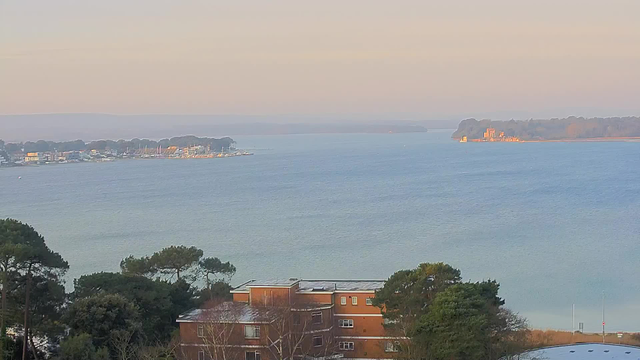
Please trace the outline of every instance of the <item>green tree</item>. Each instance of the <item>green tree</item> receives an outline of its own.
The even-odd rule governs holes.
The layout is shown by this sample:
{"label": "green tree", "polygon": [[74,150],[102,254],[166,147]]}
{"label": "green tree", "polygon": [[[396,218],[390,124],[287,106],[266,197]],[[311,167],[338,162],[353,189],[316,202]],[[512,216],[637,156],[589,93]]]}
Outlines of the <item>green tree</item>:
{"label": "green tree", "polygon": [[237,268],[229,262],[222,262],[218,257],[212,257],[201,259],[199,263],[200,272],[204,278],[206,290],[209,296],[207,300],[211,300],[215,297],[226,297],[226,293],[231,290],[228,282],[235,273]]}
{"label": "green tree", "polygon": [[450,360],[463,359],[489,359],[486,346],[489,342],[490,317],[492,312],[490,307],[495,300],[483,293],[482,284],[465,283],[454,285],[444,290],[436,296],[428,311],[420,320],[416,332],[414,341],[418,342],[426,348],[430,349],[429,354],[431,359],[446,359]]}
{"label": "green tree", "polygon": [[[162,341],[168,341],[177,325],[175,321],[178,315],[194,306],[192,301],[193,293],[190,286],[184,287],[157,279],[153,280],[146,277],[116,273],[101,272],[82,276],[74,281],[74,291],[71,296],[72,301],[91,297],[97,294],[118,294],[128,299],[138,307],[141,318],[143,319],[142,330],[146,338]],[[176,294],[179,290],[185,290],[183,297]]]}
{"label": "green tree", "polygon": [[374,299],[374,304],[380,307],[384,317],[388,333],[398,338],[398,358],[410,359],[445,360],[492,360],[518,353],[526,346],[527,330],[526,321],[503,307],[505,301],[498,297],[499,284],[495,280],[476,283],[462,283],[460,271],[444,263],[423,263],[415,269],[398,271],[390,277],[382,289],[378,290]]}
{"label": "green tree", "polygon": [[[29,328],[27,339],[32,352],[39,352],[45,349],[38,349],[36,344],[33,340],[34,336],[42,338],[48,338],[50,342],[55,343],[58,337],[64,333],[65,327],[61,320],[63,308],[66,300],[66,295],[64,286],[59,279],[39,275],[35,275],[32,279],[30,308],[29,309]],[[13,285],[10,290],[10,297],[14,303],[19,304],[25,300],[28,280],[26,275],[22,275],[14,281]],[[24,304],[18,309],[25,311]]]}
{"label": "green tree", "polygon": [[31,227],[16,220],[10,219],[0,220],[0,273],[2,288],[0,307],[0,360],[5,358],[5,348],[6,332],[10,315],[8,312],[8,291],[10,283],[17,273],[24,265],[24,261],[27,257],[27,246],[24,242],[24,238],[31,235],[34,231]]}
{"label": "green tree", "polygon": [[526,336],[515,336],[525,334],[527,324],[520,317],[502,308],[505,301],[498,296],[499,285],[495,280],[475,283],[462,283],[453,285],[438,293],[429,308],[428,312],[421,317],[412,340],[422,348],[429,349],[426,358],[432,360],[498,360],[521,351],[524,348],[516,345],[524,345],[518,342],[524,340]]}
{"label": "green tree", "polygon": [[148,257],[136,258],[133,256],[129,256],[121,261],[120,266],[122,273],[128,275],[149,276],[153,276],[157,272],[151,265]]}
{"label": "green tree", "polygon": [[77,300],[70,306],[66,315],[66,319],[72,335],[85,333],[90,335],[93,340],[93,344],[97,347],[107,347],[114,332],[119,331],[127,331],[133,333],[139,338],[140,321],[140,317],[138,309],[132,302],[121,295],[111,294],[98,294],[98,295]]}
{"label": "green tree", "polygon": [[[33,227],[12,219],[0,220],[0,268],[2,279],[2,311],[0,315],[1,341],[1,348],[4,350],[4,340],[6,332],[6,315],[9,283],[23,274],[26,279],[24,290],[23,325],[25,334],[29,335],[29,323],[32,278],[35,275],[40,275],[54,279],[60,279],[68,268],[68,263],[57,253],[50,250],[46,244],[44,239]],[[23,360],[27,355],[27,341],[23,341]],[[0,352],[0,356],[4,356],[4,351]]]}
{"label": "green tree", "polygon": [[70,336],[61,343],[60,348],[60,355],[56,358],[59,360],[109,360],[109,355],[108,350],[105,348],[96,349],[90,335],[85,333],[81,333],[74,336]]}
{"label": "green tree", "polygon": [[[404,339],[413,339],[420,317],[427,313],[431,304],[438,293],[461,281],[460,271],[447,264],[441,263],[424,263],[411,270],[402,270],[395,273],[386,281],[384,287],[377,291],[373,301],[374,305],[380,307],[385,321],[385,327],[389,334]],[[406,340],[399,344],[401,357],[408,358],[422,358],[427,349],[418,342]]]}
{"label": "green tree", "polygon": [[[203,251],[195,247],[188,247],[182,246],[171,246],[154,253],[151,257],[147,257],[137,258],[130,256],[122,260],[121,265],[122,272],[126,274],[148,276],[152,276],[158,273],[172,279],[180,280],[184,275],[185,272],[194,269],[203,255]],[[196,280],[196,274],[190,274],[186,277],[192,281]]]}
{"label": "green tree", "polygon": [[157,270],[157,272],[163,275],[169,276],[170,279],[175,276],[177,280],[180,280],[182,275],[197,265],[203,255],[203,251],[195,247],[187,247],[182,245],[180,246],[171,246],[153,254],[150,258],[149,262],[153,268]]}
{"label": "green tree", "polygon": [[[68,263],[57,253],[50,250],[46,244],[44,238],[31,227],[29,230],[24,233],[23,241],[26,246],[25,250],[23,268],[24,274],[26,278],[25,288],[23,330],[25,335],[25,339],[30,338],[33,345],[32,334],[29,328],[30,324],[30,313],[32,309],[31,302],[31,295],[32,281],[34,274],[48,278],[58,283],[69,267]],[[27,347],[28,341],[25,340],[23,344],[23,360],[27,359]]]}

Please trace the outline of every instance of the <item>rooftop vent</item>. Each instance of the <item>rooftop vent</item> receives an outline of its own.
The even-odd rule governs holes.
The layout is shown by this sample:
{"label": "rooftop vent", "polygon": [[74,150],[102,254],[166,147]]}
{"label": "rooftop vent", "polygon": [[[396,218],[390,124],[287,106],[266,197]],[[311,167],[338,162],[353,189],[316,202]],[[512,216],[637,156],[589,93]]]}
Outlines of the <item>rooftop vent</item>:
{"label": "rooftop vent", "polygon": [[312,291],[324,291],[326,290],[325,287],[321,286],[316,286],[318,287],[313,287]]}

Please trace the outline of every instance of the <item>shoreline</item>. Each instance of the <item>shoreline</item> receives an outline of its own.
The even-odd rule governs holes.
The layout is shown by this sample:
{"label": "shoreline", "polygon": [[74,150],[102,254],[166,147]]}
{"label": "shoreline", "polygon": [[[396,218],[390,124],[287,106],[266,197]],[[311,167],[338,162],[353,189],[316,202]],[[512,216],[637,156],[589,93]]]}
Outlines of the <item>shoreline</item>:
{"label": "shoreline", "polygon": [[[533,143],[556,142],[640,142],[640,137],[599,137],[597,138],[592,138],[560,139],[555,139],[549,140],[545,139],[537,140],[531,140],[509,141],[486,141],[482,139],[470,139],[466,142],[473,143],[514,143]],[[460,141],[460,138],[453,138],[451,140]]]}

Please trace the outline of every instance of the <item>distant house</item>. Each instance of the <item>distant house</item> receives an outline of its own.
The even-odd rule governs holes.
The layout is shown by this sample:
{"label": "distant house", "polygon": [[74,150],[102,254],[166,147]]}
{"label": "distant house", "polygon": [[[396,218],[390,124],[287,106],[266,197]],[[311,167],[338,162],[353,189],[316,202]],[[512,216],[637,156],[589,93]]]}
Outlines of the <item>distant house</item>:
{"label": "distant house", "polygon": [[373,304],[374,291],[384,286],[383,280],[309,280],[285,279],[266,281],[250,281],[232,290],[233,301],[216,304],[207,308],[193,310],[183,314],[177,320],[180,325],[181,351],[185,360],[233,359],[248,360],[306,359],[311,360],[324,360],[341,358],[358,359],[382,359],[393,358],[397,351],[397,339],[386,336],[381,310]]}
{"label": "distant house", "polygon": [[24,159],[25,162],[30,163],[36,163],[40,161],[44,154],[35,152],[29,152],[31,153],[27,153]]}

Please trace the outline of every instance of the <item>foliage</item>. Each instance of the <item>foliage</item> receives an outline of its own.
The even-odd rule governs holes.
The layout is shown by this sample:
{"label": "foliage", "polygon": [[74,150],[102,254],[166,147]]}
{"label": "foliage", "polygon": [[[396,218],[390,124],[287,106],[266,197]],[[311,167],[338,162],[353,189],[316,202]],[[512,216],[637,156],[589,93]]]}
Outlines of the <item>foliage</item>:
{"label": "foliage", "polygon": [[[195,267],[200,259],[203,255],[203,251],[195,247],[188,247],[182,246],[172,246],[165,248],[149,257],[136,258],[132,256],[125,258],[121,263],[121,268],[124,274],[142,275],[149,276],[158,273],[166,276],[170,279],[180,280],[182,275]],[[187,274],[187,278],[192,281],[196,280],[196,274]]]}
{"label": "foliage", "polygon": [[[35,335],[42,337],[47,337],[53,340],[60,336],[64,333],[65,327],[62,321],[63,309],[66,299],[65,289],[63,283],[58,279],[40,275],[36,275],[32,279],[31,292],[29,308],[30,316],[30,328]],[[20,304],[25,298],[26,294],[27,276],[24,275],[17,278],[12,284],[10,298],[12,302],[16,303],[19,310],[24,311],[24,304]]]}
{"label": "foliage", "polygon": [[429,354],[432,359],[493,359],[489,356],[491,334],[492,316],[502,300],[497,297],[497,284],[492,282],[472,283],[456,284],[438,293],[429,310],[419,321],[416,331],[416,341],[420,342],[430,350]]}
{"label": "foliage", "polygon": [[[141,318],[145,320],[142,324],[142,331],[147,339],[155,339],[161,341],[168,341],[177,325],[174,321],[179,314],[193,307],[192,296],[192,290],[190,286],[184,287],[184,284],[173,284],[160,280],[153,280],[145,277],[115,273],[102,272],[82,276],[74,281],[74,292],[71,298],[75,300],[86,298],[102,293],[111,294],[119,294],[131,301],[138,307]],[[177,295],[184,291],[182,297]]]}
{"label": "foliage", "polygon": [[197,305],[201,305],[209,301],[214,300],[231,300],[233,295],[229,292],[234,289],[229,283],[222,281],[218,281],[210,284],[209,288],[204,288],[199,291],[197,295]]}
{"label": "foliage", "polygon": [[545,140],[578,139],[605,137],[640,137],[640,117],[585,118],[579,117],[571,117],[563,119],[535,120],[517,121],[513,120],[507,121],[499,121],[468,119],[462,121],[459,125],[457,131],[451,136],[456,139],[466,135],[469,139],[482,139],[484,131],[490,127],[495,128],[497,132],[504,131],[505,136],[516,136],[524,140]]}
{"label": "foliage", "polygon": [[504,301],[498,297],[499,284],[495,280],[476,283],[461,283],[460,271],[444,263],[425,263],[415,269],[398,271],[390,277],[383,288],[376,292],[374,304],[381,308],[390,334],[404,340],[398,340],[399,353],[397,357],[410,359],[421,358],[429,360],[492,360],[520,352],[526,347],[527,329],[525,320],[503,308]]}
{"label": "foliage", "polygon": [[121,270],[123,274],[131,275],[146,276],[152,276],[157,272],[151,265],[148,257],[135,258],[134,256],[129,256],[121,261],[120,266]]}
{"label": "foliage", "polygon": [[108,350],[105,348],[96,349],[90,335],[85,333],[81,333],[77,335],[69,337],[62,342],[60,348],[60,355],[56,358],[59,360],[108,360],[109,358]]}
{"label": "foliage", "polygon": [[99,347],[108,346],[113,333],[117,331],[128,331],[134,333],[139,337],[140,322],[140,314],[137,306],[121,295],[109,294],[98,294],[98,295],[77,300],[70,306],[66,318],[67,322],[72,334],[78,334],[85,333],[90,335],[95,346]]}
{"label": "foliage", "polygon": [[179,281],[181,278],[181,274],[189,270],[195,266],[203,255],[203,251],[195,247],[187,247],[182,245],[180,246],[171,246],[153,254],[149,259],[150,265],[161,274],[169,276],[172,278],[174,274]]}
{"label": "foliage", "polygon": [[441,263],[422,263],[415,269],[398,271],[387,280],[383,288],[377,291],[373,303],[381,308],[384,318],[390,322],[388,328],[399,327],[404,336],[410,336],[414,329],[416,319],[427,312],[429,306],[437,294],[453,284],[459,283],[461,279],[460,270],[454,268],[447,264]]}
{"label": "foliage", "polygon": [[228,282],[235,273],[237,268],[229,262],[223,263],[218,257],[210,257],[209,258],[205,258],[199,261],[199,271],[205,279],[205,289],[208,294],[205,300],[211,300],[217,297],[227,297],[231,288],[228,284]]}
{"label": "foliage", "polygon": [[[9,295],[7,292],[11,284],[23,284],[14,288],[23,290],[24,297],[19,300],[12,291],[14,309],[25,300],[22,309],[24,314],[22,326],[26,335],[31,338],[33,332],[29,329],[31,322],[31,317],[36,316],[38,321],[37,325],[47,327],[42,318],[52,314],[46,311],[55,311],[59,307],[54,298],[48,298],[41,296],[36,302],[36,308],[31,301],[31,291],[34,275],[38,281],[49,285],[49,281],[61,285],[61,279],[70,265],[57,253],[48,248],[43,237],[32,227],[15,220],[8,219],[0,221],[0,263],[2,282],[2,313],[0,317],[2,340],[0,349],[5,349],[4,344],[6,328],[9,319],[7,315]],[[23,344],[23,354],[27,349],[27,340]],[[42,313],[35,313],[34,310],[40,310]],[[41,326],[39,330],[44,330]]]}

